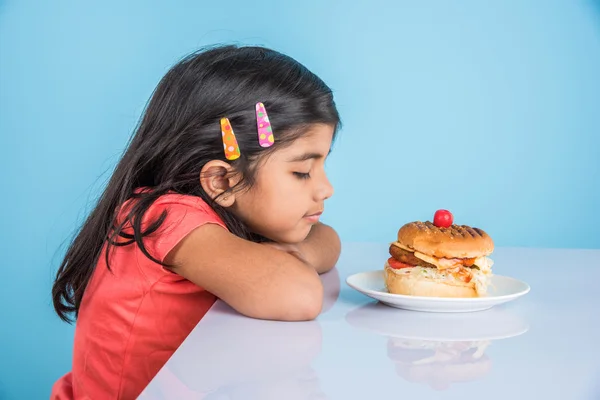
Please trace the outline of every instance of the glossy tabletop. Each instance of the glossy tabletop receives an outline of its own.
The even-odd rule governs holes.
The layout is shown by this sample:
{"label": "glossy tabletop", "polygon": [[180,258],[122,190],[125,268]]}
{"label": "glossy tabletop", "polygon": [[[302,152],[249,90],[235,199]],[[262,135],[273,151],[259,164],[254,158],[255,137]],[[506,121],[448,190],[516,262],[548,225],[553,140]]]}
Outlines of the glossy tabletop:
{"label": "glossy tabletop", "polygon": [[509,276],[525,281],[532,287],[526,296],[486,311],[472,313],[442,314],[407,311],[386,306],[348,287],[344,280],[352,273],[380,269],[388,255],[386,244],[346,243],[336,269],[322,276],[326,292],[324,311],[314,322],[282,322],[255,320],[241,316],[219,300],[192,332],[141,395],[140,399],[276,399],[280,400],[315,399],[600,399],[600,250],[581,250],[498,248],[493,255],[495,274]]}

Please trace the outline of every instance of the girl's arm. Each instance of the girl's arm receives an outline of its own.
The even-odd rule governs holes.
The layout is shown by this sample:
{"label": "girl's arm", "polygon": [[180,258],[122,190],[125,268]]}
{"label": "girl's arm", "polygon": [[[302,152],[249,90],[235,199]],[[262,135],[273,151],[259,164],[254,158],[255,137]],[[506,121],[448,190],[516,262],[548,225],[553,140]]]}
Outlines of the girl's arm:
{"label": "girl's arm", "polygon": [[311,231],[306,239],[298,245],[300,252],[310,265],[312,265],[319,274],[327,272],[333,268],[337,262],[339,258],[341,250],[341,245],[339,237],[334,229],[327,225],[319,223],[312,227]]}
{"label": "girl's arm", "polygon": [[[323,303],[323,287],[317,271],[311,265],[288,253],[239,238],[218,225],[207,224],[196,229],[180,242],[167,256],[164,261],[172,266],[172,271],[180,275],[217,296],[240,313],[253,318],[291,321],[315,319],[321,311]],[[307,257],[317,261],[323,256],[311,245],[323,234],[323,239],[328,238],[331,233],[315,231],[307,241]],[[332,255],[323,258],[322,266],[331,263]]]}
{"label": "girl's arm", "polygon": [[307,237],[303,242],[294,244],[270,242],[263,243],[263,245],[281,250],[293,255],[302,261],[311,266],[320,274],[327,272],[333,268],[337,262],[341,251],[341,244],[338,236],[334,229],[324,224],[318,223],[312,227],[311,231]]}

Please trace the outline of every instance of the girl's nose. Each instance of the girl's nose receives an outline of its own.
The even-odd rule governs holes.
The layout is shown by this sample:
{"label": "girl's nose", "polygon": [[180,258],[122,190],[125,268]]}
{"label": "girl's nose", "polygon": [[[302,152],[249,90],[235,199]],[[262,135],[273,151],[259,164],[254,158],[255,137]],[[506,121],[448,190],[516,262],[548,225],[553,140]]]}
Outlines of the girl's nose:
{"label": "girl's nose", "polygon": [[319,192],[319,200],[325,200],[329,198],[333,195],[334,191],[334,189],[326,175],[325,177]]}

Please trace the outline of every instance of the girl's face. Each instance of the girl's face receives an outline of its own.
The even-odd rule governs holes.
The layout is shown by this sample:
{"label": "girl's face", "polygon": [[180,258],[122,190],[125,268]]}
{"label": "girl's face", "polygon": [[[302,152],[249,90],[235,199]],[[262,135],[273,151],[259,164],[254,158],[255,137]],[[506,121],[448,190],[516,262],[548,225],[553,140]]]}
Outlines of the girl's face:
{"label": "girl's face", "polygon": [[253,231],[278,243],[299,243],[306,238],[312,226],[318,222],[320,214],[324,211],[324,201],[333,195],[333,188],[325,174],[324,164],[330,150],[334,130],[332,126],[317,123],[307,133],[292,144],[273,153],[259,164],[255,183],[253,187],[236,195],[233,210]]}

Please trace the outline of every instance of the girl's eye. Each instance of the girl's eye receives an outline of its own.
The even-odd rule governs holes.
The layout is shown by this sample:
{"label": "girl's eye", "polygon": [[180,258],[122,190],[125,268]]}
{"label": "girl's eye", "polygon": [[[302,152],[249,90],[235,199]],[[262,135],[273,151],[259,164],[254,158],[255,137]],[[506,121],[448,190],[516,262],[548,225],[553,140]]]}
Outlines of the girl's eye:
{"label": "girl's eye", "polygon": [[297,178],[302,179],[306,179],[310,178],[310,174],[308,173],[297,172],[293,172],[293,173]]}

